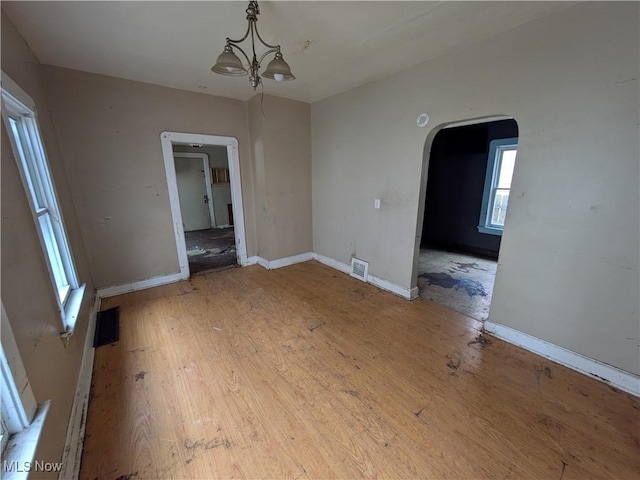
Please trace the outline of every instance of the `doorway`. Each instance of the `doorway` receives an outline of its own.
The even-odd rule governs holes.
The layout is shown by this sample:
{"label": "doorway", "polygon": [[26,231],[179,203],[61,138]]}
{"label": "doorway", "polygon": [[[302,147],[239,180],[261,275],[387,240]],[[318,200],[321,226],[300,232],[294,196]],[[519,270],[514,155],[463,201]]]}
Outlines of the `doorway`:
{"label": "doorway", "polygon": [[226,147],[211,145],[194,146],[188,145],[173,145],[174,160],[177,184],[190,273],[193,274],[237,265],[235,239],[233,224],[233,208]]}
{"label": "doorway", "polygon": [[509,197],[512,176],[516,159],[518,136],[518,126],[513,118],[461,126],[449,126],[441,129],[434,137],[430,148],[420,248],[417,260],[417,284],[420,297],[449,307],[481,322],[488,318]]}
{"label": "doorway", "polygon": [[229,137],[171,132],[162,132],[161,140],[176,242],[176,249],[182,278],[188,278],[191,274],[239,265],[245,265],[247,261],[241,184],[237,140]]}

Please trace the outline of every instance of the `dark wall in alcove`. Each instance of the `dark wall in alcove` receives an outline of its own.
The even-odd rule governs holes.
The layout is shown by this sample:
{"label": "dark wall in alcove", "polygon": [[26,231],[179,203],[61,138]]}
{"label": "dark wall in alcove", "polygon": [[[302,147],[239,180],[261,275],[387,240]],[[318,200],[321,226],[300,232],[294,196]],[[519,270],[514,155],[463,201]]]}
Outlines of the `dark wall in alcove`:
{"label": "dark wall in alcove", "polygon": [[430,156],[422,239],[422,246],[427,247],[458,251],[491,258],[497,258],[502,237],[478,232],[479,219],[489,152],[489,145],[492,140],[519,136],[516,120],[509,119],[499,121],[440,130],[434,139]]}

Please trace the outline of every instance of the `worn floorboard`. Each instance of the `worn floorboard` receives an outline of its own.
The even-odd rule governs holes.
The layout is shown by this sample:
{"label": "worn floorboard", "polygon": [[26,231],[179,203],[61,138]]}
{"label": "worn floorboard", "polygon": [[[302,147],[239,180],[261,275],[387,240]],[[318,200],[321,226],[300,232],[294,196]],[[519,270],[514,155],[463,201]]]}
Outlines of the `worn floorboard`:
{"label": "worn floorboard", "polygon": [[185,239],[189,268],[191,275],[202,272],[216,269],[227,268],[237,264],[234,231],[233,227],[215,228],[204,230],[185,232]]}
{"label": "worn floorboard", "polygon": [[121,336],[118,344],[97,349],[81,471],[82,479],[211,478],[544,478],[565,479],[640,477],[640,404],[639,399],[479,332],[480,323],[437,304],[419,299],[411,303],[313,261],[273,271],[256,266],[207,274],[188,281],[104,300],[102,309],[120,305]]}

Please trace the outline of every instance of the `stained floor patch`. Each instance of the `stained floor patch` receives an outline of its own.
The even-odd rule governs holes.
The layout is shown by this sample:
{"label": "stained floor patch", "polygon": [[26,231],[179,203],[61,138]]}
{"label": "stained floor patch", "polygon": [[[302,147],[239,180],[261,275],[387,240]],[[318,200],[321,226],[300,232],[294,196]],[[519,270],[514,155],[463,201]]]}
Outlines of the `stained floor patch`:
{"label": "stained floor patch", "polygon": [[480,320],[487,320],[494,285],[497,262],[467,255],[428,249],[421,249],[418,261],[418,285],[420,297],[445,305],[470,317]]}
{"label": "stained floor patch", "polygon": [[480,268],[478,264],[475,262],[466,263],[460,262],[451,262],[456,265],[457,265],[456,270],[466,273],[470,273],[471,270],[487,271],[487,269]]}
{"label": "stained floor patch", "polygon": [[436,273],[424,273],[419,275],[419,278],[423,278],[427,280],[430,285],[436,285],[445,288],[452,288],[458,290],[464,290],[471,297],[478,295],[478,296],[485,297],[488,295],[482,283],[476,280],[463,278],[455,278],[447,273],[441,272]]}

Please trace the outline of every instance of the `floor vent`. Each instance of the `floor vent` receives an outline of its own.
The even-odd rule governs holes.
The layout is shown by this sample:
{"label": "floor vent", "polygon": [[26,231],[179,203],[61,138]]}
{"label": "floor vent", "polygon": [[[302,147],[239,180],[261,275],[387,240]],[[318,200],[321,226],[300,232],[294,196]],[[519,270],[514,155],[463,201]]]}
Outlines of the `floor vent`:
{"label": "floor vent", "polygon": [[351,267],[350,276],[357,278],[367,283],[368,273],[368,263],[353,257],[351,263]]}
{"label": "floor vent", "polygon": [[94,348],[114,343],[119,340],[119,307],[115,307],[110,309],[98,312],[96,318],[96,324],[94,336]]}

